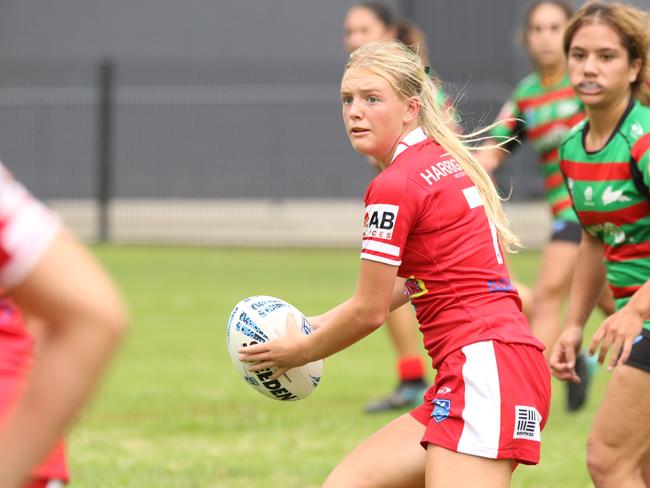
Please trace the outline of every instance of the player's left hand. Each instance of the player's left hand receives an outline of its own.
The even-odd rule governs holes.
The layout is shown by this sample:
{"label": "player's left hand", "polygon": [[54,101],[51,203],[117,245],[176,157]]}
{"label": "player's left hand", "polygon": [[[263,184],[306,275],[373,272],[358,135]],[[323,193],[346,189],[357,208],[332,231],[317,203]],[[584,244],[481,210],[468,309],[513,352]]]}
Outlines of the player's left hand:
{"label": "player's left hand", "polygon": [[285,335],[275,340],[268,342],[245,347],[239,349],[239,360],[252,363],[246,370],[254,372],[271,368],[275,368],[274,374],[270,378],[270,380],[276,379],[280,377],[288,370],[292,368],[304,365],[308,362],[305,355],[303,342],[307,337],[301,333],[292,313],[288,313],[287,318],[286,331]]}
{"label": "player's left hand", "polygon": [[597,330],[592,339],[589,349],[589,354],[593,355],[600,349],[598,360],[599,364],[604,364],[608,352],[610,352],[610,356],[608,364],[608,370],[612,371],[615,367],[623,365],[628,359],[635,338],[641,333],[644,321],[643,317],[631,307],[625,305],[623,308],[606,319]]}

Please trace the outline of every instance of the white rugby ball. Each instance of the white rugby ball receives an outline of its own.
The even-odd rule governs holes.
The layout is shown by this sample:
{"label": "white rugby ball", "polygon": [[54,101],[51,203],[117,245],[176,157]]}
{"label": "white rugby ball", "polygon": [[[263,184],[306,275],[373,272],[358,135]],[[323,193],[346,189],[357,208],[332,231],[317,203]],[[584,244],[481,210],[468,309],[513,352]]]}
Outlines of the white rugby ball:
{"label": "white rugby ball", "polygon": [[253,389],[272,399],[284,401],[295,401],[306,397],[315,389],[320,380],[324,362],[320,360],[289,370],[279,378],[270,381],[274,368],[253,372],[247,371],[249,364],[238,359],[238,349],[244,346],[271,341],[285,335],[287,314],[292,313],[301,332],[306,335],[311,334],[312,328],[308,321],[300,311],[283,300],[268,296],[252,296],[241,301],[234,308],[227,323],[227,343],[230,356],[235,369]]}

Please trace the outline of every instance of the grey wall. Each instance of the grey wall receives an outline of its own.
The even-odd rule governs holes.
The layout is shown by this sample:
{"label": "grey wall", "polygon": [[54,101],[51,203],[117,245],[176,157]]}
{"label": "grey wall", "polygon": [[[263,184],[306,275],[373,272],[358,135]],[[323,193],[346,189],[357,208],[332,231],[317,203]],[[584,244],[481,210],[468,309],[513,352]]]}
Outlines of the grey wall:
{"label": "grey wall", "polygon": [[311,1],[307,0],[168,0],[113,0],[109,2],[94,0],[4,0],[0,5],[0,57],[92,58],[106,54],[122,58],[207,59],[239,59],[249,61],[265,59],[318,60],[344,59],[341,52],[340,25],[345,11],[352,2],[344,0]]}
{"label": "grey wall", "polygon": [[[372,174],[365,161],[351,150],[341,125],[337,89],[345,56],[341,40],[341,22],[352,1],[342,0],[183,0],[56,0],[5,0],[0,3],[0,157],[42,197],[91,197],[97,189],[97,65],[101,57],[111,56],[116,62],[114,163],[116,197],[242,198],[325,197],[359,198]],[[452,98],[461,95],[459,109],[468,128],[489,123],[517,81],[530,70],[525,54],[513,42],[527,2],[519,0],[401,0],[398,5],[426,32],[433,65],[448,86]],[[538,197],[541,189],[532,154],[522,149],[498,177],[507,186],[514,180],[516,198]]]}

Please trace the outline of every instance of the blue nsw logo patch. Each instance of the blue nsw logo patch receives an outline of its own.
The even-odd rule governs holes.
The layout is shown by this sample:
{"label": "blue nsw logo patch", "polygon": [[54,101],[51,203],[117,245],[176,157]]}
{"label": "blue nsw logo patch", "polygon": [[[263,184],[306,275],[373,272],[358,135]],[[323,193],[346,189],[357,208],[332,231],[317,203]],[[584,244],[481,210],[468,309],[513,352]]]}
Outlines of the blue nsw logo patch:
{"label": "blue nsw logo patch", "polygon": [[449,416],[451,405],[451,401],[447,399],[433,399],[432,403],[434,407],[433,411],[431,415],[434,420],[439,423],[448,418]]}

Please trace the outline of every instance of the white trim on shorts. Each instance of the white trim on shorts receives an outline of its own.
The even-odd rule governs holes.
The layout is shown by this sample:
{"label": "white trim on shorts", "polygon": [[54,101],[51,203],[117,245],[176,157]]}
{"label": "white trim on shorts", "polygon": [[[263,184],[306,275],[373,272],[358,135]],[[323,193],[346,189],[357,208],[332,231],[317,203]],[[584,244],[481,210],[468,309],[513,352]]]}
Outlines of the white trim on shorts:
{"label": "white trim on shorts", "polygon": [[465,404],[462,416],[464,423],[463,429],[458,443],[457,452],[489,458],[496,459],[498,454],[501,428],[501,406],[500,385],[496,357],[492,340],[467,345],[461,349],[466,358],[462,370],[465,392]]}

